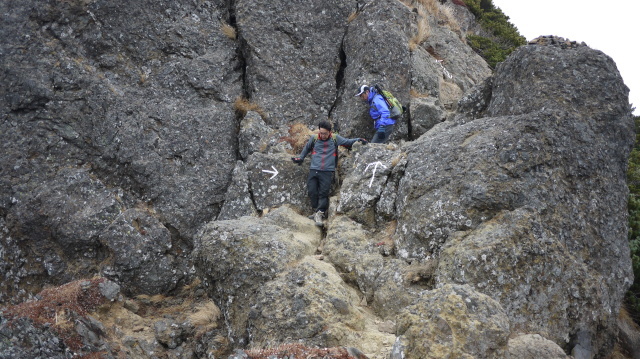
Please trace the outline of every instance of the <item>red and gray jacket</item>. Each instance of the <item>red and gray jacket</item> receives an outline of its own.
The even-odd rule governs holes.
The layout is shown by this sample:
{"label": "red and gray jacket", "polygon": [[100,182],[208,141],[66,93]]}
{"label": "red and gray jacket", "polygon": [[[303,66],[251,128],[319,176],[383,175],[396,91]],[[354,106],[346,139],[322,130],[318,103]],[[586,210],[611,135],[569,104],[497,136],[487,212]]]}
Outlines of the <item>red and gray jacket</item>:
{"label": "red and gray jacket", "polygon": [[307,143],[298,157],[304,159],[311,152],[311,162],[310,169],[312,170],[325,171],[335,171],[337,155],[337,150],[338,146],[342,146],[349,147],[359,140],[358,138],[348,139],[334,133],[325,140],[319,139],[317,135],[312,136]]}

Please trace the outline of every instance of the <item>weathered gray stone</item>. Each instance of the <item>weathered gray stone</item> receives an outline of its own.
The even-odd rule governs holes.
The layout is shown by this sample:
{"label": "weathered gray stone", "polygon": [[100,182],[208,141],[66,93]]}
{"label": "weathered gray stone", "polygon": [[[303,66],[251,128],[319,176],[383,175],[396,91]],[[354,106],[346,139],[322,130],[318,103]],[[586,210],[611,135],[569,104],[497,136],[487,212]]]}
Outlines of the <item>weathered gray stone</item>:
{"label": "weathered gray stone", "polygon": [[483,294],[475,291],[468,285],[447,285],[431,291],[424,291],[416,303],[404,309],[398,317],[397,328],[397,335],[405,338],[401,341],[404,346],[405,357],[412,358],[442,358],[446,357],[467,358],[503,358],[506,351],[510,329],[508,317],[498,302]]}
{"label": "weathered gray stone", "polygon": [[428,131],[437,124],[444,121],[446,117],[446,113],[437,99],[429,97],[427,98],[411,98],[411,113],[412,135],[416,139]]}
{"label": "weathered gray stone", "polygon": [[342,39],[348,26],[347,17],[358,8],[355,0],[340,0],[300,2],[279,1],[237,1],[235,5],[235,14],[244,58],[246,62],[246,87],[251,99],[269,114],[271,124],[288,124],[300,122],[310,125],[328,117],[335,101],[337,90],[336,82],[342,69],[345,65],[341,59]]}
{"label": "weathered gray stone", "polygon": [[[342,166],[347,172],[340,191],[340,202],[337,211],[343,213],[361,223],[373,224],[376,220],[376,204],[380,199],[389,182],[389,178],[397,165],[403,166],[402,155],[395,145],[371,144],[364,147]],[[386,213],[394,210],[391,208],[386,208]],[[391,193],[396,188],[390,188]],[[393,206],[392,202],[387,205]]]}
{"label": "weathered gray stone", "polygon": [[410,304],[422,289],[406,280],[407,273],[411,271],[410,267],[406,262],[392,258],[386,258],[380,255],[379,247],[383,245],[383,238],[377,237],[357,223],[342,214],[330,220],[322,251],[325,259],[334,265],[345,282],[354,284],[363,294],[367,304],[372,307],[381,318],[393,318],[403,308]]}
{"label": "weathered gray stone", "polygon": [[240,131],[238,136],[239,140],[239,152],[242,159],[246,161],[251,154],[255,152],[264,152],[267,146],[267,139],[273,136],[272,131],[258,113],[253,111],[248,111],[247,113],[240,123]]}
{"label": "weathered gray stone", "polygon": [[216,220],[236,219],[245,216],[257,216],[258,214],[253,202],[252,195],[250,191],[250,184],[246,167],[242,161],[238,161],[234,170],[231,183],[225,196],[225,201],[219,214]]}
{"label": "weathered gray stone", "polygon": [[286,341],[288,339],[305,339],[305,344],[323,347],[345,345],[345,339],[354,331],[363,331],[365,322],[356,305],[360,302],[357,292],[342,281],[334,268],[328,263],[306,257],[284,275],[264,285],[257,295],[250,315],[251,331],[255,341],[262,342],[269,346]]}
{"label": "weathered gray stone", "polygon": [[154,323],[154,331],[156,340],[163,345],[171,349],[177,348],[183,341],[184,330],[179,324],[172,320],[168,319],[166,320],[162,320]]}
{"label": "weathered gray stone", "polygon": [[[260,211],[277,207],[287,204],[305,211],[310,211],[310,205],[307,193],[307,180],[309,168],[309,160],[298,166],[290,160],[293,155],[285,153],[266,154],[260,153],[254,153],[249,158],[246,165],[251,188],[251,194],[257,210]],[[278,175],[274,176],[274,171],[278,171]]]}
{"label": "weathered gray stone", "polygon": [[509,340],[508,345],[508,353],[506,358],[516,359],[537,359],[541,358],[550,359],[564,359],[568,357],[561,348],[555,343],[536,334],[524,334]]}
{"label": "weathered gray stone", "polygon": [[[539,50],[528,47],[513,54],[483,88],[492,91],[484,117],[468,117],[464,114],[439,125],[405,148],[408,160],[397,196],[399,240],[395,243],[400,257],[425,259],[442,254],[438,276],[440,283],[467,283],[486,293],[501,293],[497,296],[516,328],[526,331],[549,330],[549,338],[567,348],[579,330],[587,330],[592,337],[590,343],[592,352],[609,351],[613,341],[601,331],[610,333],[624,293],[631,280],[627,250],[625,164],[633,138],[632,125],[626,99],[626,90],[610,59],[595,50],[553,47]],[[494,249],[505,248],[504,243],[513,243],[508,253],[531,253],[522,275],[513,276],[513,255],[491,250],[480,242],[491,243]],[[583,88],[586,78],[600,78],[599,82],[578,93],[594,94],[583,99],[584,108],[576,108],[575,95],[567,88]],[[532,295],[537,301],[546,296],[554,296],[553,305],[518,308],[516,304]],[[504,271],[495,266],[477,272],[483,254],[505,265]],[[596,109],[595,92],[607,94],[610,104]],[[531,71],[515,70],[533,63],[543,69],[531,80]],[[533,264],[537,255],[544,256],[549,267],[543,268]],[[524,277],[538,278],[542,274],[542,282],[522,281]],[[598,315],[582,316],[585,307]],[[562,287],[548,292],[549,285]],[[516,280],[520,289],[514,290]]]}
{"label": "weathered gray stone", "polygon": [[[369,115],[368,106],[354,96],[361,85],[378,83],[384,88],[390,90],[404,105],[408,104],[411,81],[410,75],[411,59],[408,43],[412,35],[414,14],[402,2],[385,0],[375,0],[362,6],[356,14],[357,16],[351,21],[343,39],[342,49],[346,58],[346,67],[343,72],[342,90],[338,94],[336,104],[332,117],[337,124],[343,136],[371,138],[374,133],[373,122]],[[405,114],[405,119],[397,122],[392,139],[408,138],[408,121]]]}
{"label": "weathered gray stone", "polygon": [[[297,214],[288,207],[282,207],[263,218],[245,217],[236,220],[212,221],[203,227],[196,238],[194,252],[195,265],[199,275],[209,283],[211,294],[216,300],[229,322],[230,337],[241,345],[246,344],[246,327],[252,298],[259,289],[291,265],[306,256],[314,253],[319,244],[321,232],[311,220]],[[292,222],[297,224],[299,231],[290,229]]]}
{"label": "weathered gray stone", "polygon": [[108,251],[97,242],[97,236],[119,213],[141,202],[155,210],[154,216],[171,230],[177,245],[172,250],[188,246],[197,227],[218,215],[236,161],[237,145],[236,135],[237,123],[231,101],[242,94],[242,65],[236,54],[237,44],[222,34],[219,19],[228,9],[220,2],[201,2],[178,1],[170,3],[113,1],[97,1],[1,3],[0,12],[8,15],[0,32],[0,46],[3,54],[0,97],[2,143],[0,201],[9,231],[25,248],[32,247],[36,250],[24,252],[30,263],[22,288],[39,283],[29,291],[36,292],[46,283],[59,283],[99,272]]}
{"label": "weathered gray stone", "polygon": [[100,234],[99,239],[109,250],[112,254],[103,271],[105,276],[120,283],[124,292],[129,295],[142,294],[162,294],[174,289],[187,278],[190,270],[190,261],[183,257],[176,255],[173,249],[174,244],[170,231],[156,219],[148,209],[129,209],[113,220],[111,224]]}

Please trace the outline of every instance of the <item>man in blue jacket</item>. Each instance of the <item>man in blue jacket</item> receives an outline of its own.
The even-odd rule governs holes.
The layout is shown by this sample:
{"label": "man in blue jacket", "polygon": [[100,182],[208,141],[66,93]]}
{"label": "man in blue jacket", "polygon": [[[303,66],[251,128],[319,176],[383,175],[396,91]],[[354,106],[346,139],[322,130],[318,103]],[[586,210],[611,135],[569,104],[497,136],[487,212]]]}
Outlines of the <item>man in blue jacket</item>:
{"label": "man in blue jacket", "polygon": [[311,152],[311,162],[307,185],[308,193],[314,213],[310,218],[314,219],[317,226],[323,226],[323,221],[329,205],[328,199],[336,168],[338,152],[338,146],[350,147],[358,141],[366,145],[367,141],[361,138],[348,139],[331,132],[333,126],[327,121],[321,121],[318,126],[319,128],[318,134],[311,137],[303,149],[300,155],[292,158],[293,162],[301,164],[306,156]]}
{"label": "man in blue jacket", "polygon": [[369,109],[369,113],[374,122],[374,127],[376,131],[370,143],[383,143],[387,142],[393,130],[396,121],[391,118],[389,108],[381,94],[377,93],[374,87],[370,87],[366,85],[362,85],[359,89],[359,91],[355,96],[368,103],[370,107]]}

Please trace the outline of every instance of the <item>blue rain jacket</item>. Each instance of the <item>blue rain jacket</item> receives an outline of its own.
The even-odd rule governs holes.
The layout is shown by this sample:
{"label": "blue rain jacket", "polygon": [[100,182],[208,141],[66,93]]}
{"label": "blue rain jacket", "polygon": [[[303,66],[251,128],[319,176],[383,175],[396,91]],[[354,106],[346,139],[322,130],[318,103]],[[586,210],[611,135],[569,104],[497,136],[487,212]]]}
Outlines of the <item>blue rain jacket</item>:
{"label": "blue rain jacket", "polygon": [[371,87],[368,98],[368,102],[370,106],[370,110],[369,111],[371,118],[375,121],[374,126],[377,130],[380,126],[393,125],[397,122],[390,117],[390,112],[385,100],[382,96],[376,92],[374,87]]}

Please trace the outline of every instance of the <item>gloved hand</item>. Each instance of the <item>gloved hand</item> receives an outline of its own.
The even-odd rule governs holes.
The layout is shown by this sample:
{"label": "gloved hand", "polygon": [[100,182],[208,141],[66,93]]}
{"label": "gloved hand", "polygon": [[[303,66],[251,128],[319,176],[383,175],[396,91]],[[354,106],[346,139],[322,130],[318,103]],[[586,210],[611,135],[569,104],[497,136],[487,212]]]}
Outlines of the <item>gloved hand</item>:
{"label": "gloved hand", "polygon": [[304,160],[302,158],[298,157],[293,157],[291,158],[293,162],[299,165],[301,165],[302,164]]}
{"label": "gloved hand", "polygon": [[369,143],[369,141],[367,141],[367,140],[363,138],[359,138],[358,140],[361,144],[365,145]]}

